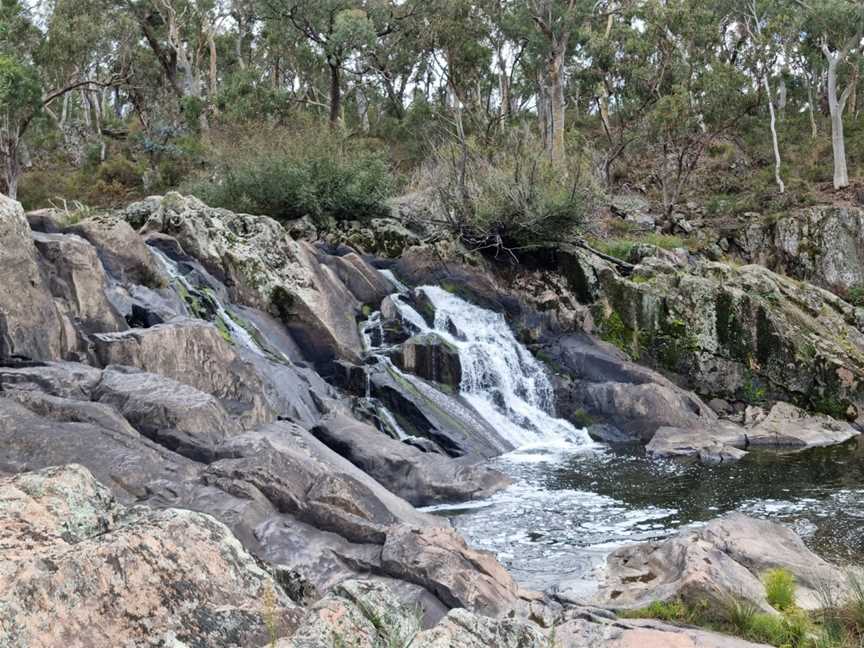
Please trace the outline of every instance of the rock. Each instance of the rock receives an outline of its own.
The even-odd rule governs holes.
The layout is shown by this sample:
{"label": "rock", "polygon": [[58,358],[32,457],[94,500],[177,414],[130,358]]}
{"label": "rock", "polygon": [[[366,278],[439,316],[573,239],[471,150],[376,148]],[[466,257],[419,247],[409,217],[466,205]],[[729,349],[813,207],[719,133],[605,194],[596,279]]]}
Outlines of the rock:
{"label": "rock", "polygon": [[69,399],[88,400],[92,392],[101,380],[102,373],[100,369],[87,365],[71,362],[50,362],[46,363],[30,362],[10,363],[5,366],[0,366],[0,388],[6,390],[10,389],[43,392],[51,395]]}
{"label": "rock", "polygon": [[555,374],[556,404],[558,415],[568,419],[578,426],[597,423],[609,423],[633,440],[649,441],[658,429],[667,426],[689,428],[713,426],[717,419],[716,414],[695,395],[685,391],[657,372],[629,361],[625,355],[612,346],[585,336],[572,334],[559,337],[543,347],[543,356],[551,366],[558,368]]}
{"label": "rock", "polygon": [[451,501],[464,501],[486,497],[510,484],[509,479],[497,471],[481,466],[462,464],[437,454],[430,454],[390,438],[375,429],[343,414],[329,414],[311,432],[319,440],[390,490],[415,506],[424,506]]}
{"label": "rock", "polygon": [[647,445],[647,452],[655,456],[668,457],[698,456],[702,463],[727,463],[735,461],[747,454],[744,450],[761,447],[804,449],[839,444],[860,435],[860,431],[848,423],[822,415],[811,415],[790,404],[781,402],[774,405],[769,414],[751,406],[747,408],[744,427],[725,421],[720,421],[713,425],[683,428],[675,427],[661,427]]}
{"label": "rock", "polygon": [[839,418],[857,419],[864,406],[864,334],[859,327],[857,309],[827,291],[781,276],[757,265],[737,266],[703,261],[673,275],[659,275],[646,282],[634,282],[610,268],[597,274],[603,286],[604,297],[595,304],[600,330],[623,351],[666,371],[675,373],[691,388],[708,397],[751,403],[766,400],[785,401]]}
{"label": "rock", "polygon": [[646,447],[647,454],[657,457],[696,457],[705,464],[730,463],[736,461],[747,454],[744,450],[748,445],[747,431],[740,426],[724,421],[719,421],[710,427],[702,426],[685,428],[666,426],[659,428]]}
{"label": "rock", "polygon": [[215,458],[215,448],[226,438],[240,433],[240,426],[233,421],[216,398],[189,386],[159,375],[132,370],[109,367],[103,373],[102,380],[92,396],[95,400],[113,407],[119,412],[142,434],[173,451],[196,461],[210,462]]}
{"label": "rock", "polygon": [[72,465],[0,479],[0,525],[4,530],[0,568],[0,606],[4,611],[0,635],[1,645],[42,646],[69,645],[87,636],[87,644],[95,648],[131,644],[142,646],[193,645],[212,648],[264,643],[268,635],[268,613],[278,634],[289,634],[299,613],[278,585],[240,545],[224,525],[203,514],[180,510],[154,511],[124,509],[83,467]]}
{"label": "rock", "polygon": [[494,619],[474,614],[464,609],[454,609],[435,627],[418,634],[413,644],[422,648],[487,648],[491,646],[498,648],[543,648],[550,645],[550,640],[536,624],[514,619]]}
{"label": "rock", "polygon": [[102,366],[121,365],[134,367],[173,379],[219,398],[230,411],[240,414],[249,426],[273,420],[276,414],[265,400],[263,380],[253,367],[242,360],[230,343],[223,338],[215,326],[199,320],[177,320],[147,329],[135,329],[119,333],[94,335],[96,355]]}
{"label": "rock", "polygon": [[386,297],[395,291],[395,287],[380,273],[367,263],[356,253],[352,251],[340,256],[329,254],[319,248],[318,255],[319,262],[332,269],[354,297],[362,304],[377,305]]}
{"label": "rock", "polygon": [[153,288],[164,286],[167,279],[143,241],[126,221],[113,215],[100,214],[81,221],[68,227],[67,231],[79,235],[96,247],[107,272],[123,283],[141,284]]}
{"label": "rock", "polygon": [[639,194],[628,193],[626,194],[618,194],[612,197],[611,202],[611,211],[629,223],[633,224],[636,228],[648,231],[653,231],[656,223],[656,216],[652,213],[650,203]]}
{"label": "rock", "polygon": [[824,415],[812,415],[788,403],[781,402],[774,405],[766,417],[749,429],[747,433],[748,445],[752,447],[786,447],[805,448],[820,447],[838,444],[860,435],[860,431],[845,421],[840,421]]}
{"label": "rock", "polygon": [[406,435],[428,438],[452,457],[464,457],[466,461],[475,461],[492,458],[514,448],[459,396],[446,394],[413,375],[400,372],[391,366],[382,363],[370,368],[369,375],[371,396],[379,399],[390,411]]}
{"label": "rock", "polygon": [[[377,218],[366,222],[350,221],[337,224],[335,230],[329,231],[327,235],[331,242],[342,242],[364,253],[389,258],[398,258],[408,249],[421,243],[421,238],[397,220],[388,218]],[[404,213],[410,209],[403,200],[400,207],[395,208]]]}
{"label": "rock", "polygon": [[40,270],[37,251],[33,242],[30,229],[20,204],[0,194],[0,265],[3,269],[3,280],[0,284],[0,359],[16,356],[36,360],[60,360],[64,354],[67,344],[64,338],[64,330],[45,278]]}
{"label": "rock", "polygon": [[[46,412],[44,403],[33,404],[29,399],[21,401],[49,414],[43,418],[14,399],[0,397],[0,447],[4,448],[0,456],[0,472],[14,473],[70,463],[77,463],[85,466],[123,502],[146,498],[153,484],[163,480],[175,483],[195,479],[198,472],[196,464],[148,440],[129,427],[128,423],[109,427],[109,417],[102,417],[100,424],[79,421],[84,417],[74,413],[65,418],[56,402],[51,405],[52,409]],[[74,412],[75,402],[65,404],[67,409]]]}
{"label": "rock", "polygon": [[409,525],[398,525],[389,530],[381,557],[382,568],[391,576],[413,582],[431,591],[446,605],[453,607],[463,607],[473,612],[495,617],[521,607],[539,596],[522,590],[491,553],[471,549],[454,530],[443,528],[416,528]]}
{"label": "rock", "polygon": [[555,627],[555,637],[559,645],[569,648],[765,648],[769,646],[754,643],[726,635],[697,629],[692,627],[682,627],[651,620],[627,620],[603,617],[591,610],[576,609],[566,614],[564,619]]}
{"label": "rock", "polygon": [[332,269],[320,264],[316,248],[304,241],[295,241],[278,222],[267,217],[233,213],[223,209],[211,209],[196,199],[172,193],[162,197],[153,197],[130,206],[122,215],[147,233],[159,232],[175,237],[187,254],[193,256],[212,274],[227,285],[233,302],[267,311],[279,317],[310,358],[316,361],[326,361],[337,357],[356,361],[361,344],[355,320],[360,313],[360,304]]}
{"label": "rock", "polygon": [[793,211],[776,219],[757,219],[748,222],[748,227],[739,231],[740,244],[753,263],[758,263],[793,277],[813,283],[833,291],[842,296],[847,295],[864,284],[864,210],[859,207],[845,207],[830,205],[817,205]]}
{"label": "rock", "polygon": [[615,551],[608,558],[601,586],[594,600],[598,604],[623,609],[644,607],[653,601],[668,601],[679,599],[692,604],[708,604],[720,613],[732,598],[745,599],[765,611],[773,611],[766,598],[762,578],[768,569],[783,568],[792,573],[796,580],[796,604],[809,611],[822,606],[819,588],[830,587],[841,600],[846,590],[846,579],[841,571],[813,554],[791,530],[778,523],[751,518],[739,513],[732,513],[717,519],[700,529],[685,531],[665,540],[628,546]]}
{"label": "rock", "polygon": [[115,310],[107,296],[108,280],[94,247],[84,239],[74,235],[33,233],[33,238],[39,254],[45,262],[50,290],[61,306],[68,309],[68,314],[80,327],[84,334],[121,331],[127,328],[126,322]]}
{"label": "rock", "polygon": [[402,344],[397,359],[398,366],[403,370],[427,380],[454,388],[458,388],[462,378],[462,371],[459,351],[436,333],[427,333],[411,337]]}
{"label": "rock", "polygon": [[35,414],[48,419],[59,422],[67,422],[88,423],[115,432],[123,434],[131,438],[139,438],[138,432],[117,410],[106,404],[87,401],[71,400],[35,391],[19,390],[5,390],[4,396],[19,403]]}

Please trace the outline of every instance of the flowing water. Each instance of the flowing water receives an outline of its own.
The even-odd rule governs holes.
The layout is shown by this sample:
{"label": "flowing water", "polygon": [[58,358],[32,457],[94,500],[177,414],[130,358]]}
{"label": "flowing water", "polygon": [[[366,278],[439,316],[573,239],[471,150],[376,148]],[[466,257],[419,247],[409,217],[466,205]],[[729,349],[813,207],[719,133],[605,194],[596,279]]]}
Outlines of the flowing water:
{"label": "flowing water", "polygon": [[818,553],[842,562],[862,562],[864,555],[864,443],[798,453],[754,452],[739,464],[710,467],[685,462],[648,458],[639,447],[614,448],[592,442],[585,431],[554,417],[553,388],[542,365],[513,336],[502,315],[474,306],[437,287],[420,288],[436,310],[432,326],[404,299],[395,299],[404,320],[419,332],[434,331],[458,349],[463,370],[460,394],[517,449],[491,462],[513,478],[513,486],[487,500],[430,509],[448,517],[474,546],[493,551],[523,585],[539,589],[559,586],[576,595],[588,595],[597,580],[593,573],[612,550],[628,543],[663,538],[684,527],[699,524],[732,510],[788,522]]}

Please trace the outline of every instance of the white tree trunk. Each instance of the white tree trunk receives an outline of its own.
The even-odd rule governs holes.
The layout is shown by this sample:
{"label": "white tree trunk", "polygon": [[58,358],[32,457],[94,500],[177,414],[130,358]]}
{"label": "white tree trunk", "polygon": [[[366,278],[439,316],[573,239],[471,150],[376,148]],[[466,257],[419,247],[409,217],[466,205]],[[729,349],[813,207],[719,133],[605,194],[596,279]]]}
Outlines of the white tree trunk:
{"label": "white tree trunk", "polygon": [[770,126],[772,137],[772,141],[775,160],[775,180],[781,194],[785,193],[785,186],[781,177],[781,160],[776,125],[776,116],[770,84],[767,73],[763,76],[764,86],[766,91],[770,116]]}
{"label": "white tree trunk", "polygon": [[833,55],[829,57],[828,72],[828,96],[831,125],[834,170],[833,183],[835,189],[840,189],[849,186],[848,174],[845,151],[845,144],[843,124],[843,110],[845,106],[845,101],[848,96],[845,92],[841,100],[837,97],[837,67],[839,60],[839,56]]}

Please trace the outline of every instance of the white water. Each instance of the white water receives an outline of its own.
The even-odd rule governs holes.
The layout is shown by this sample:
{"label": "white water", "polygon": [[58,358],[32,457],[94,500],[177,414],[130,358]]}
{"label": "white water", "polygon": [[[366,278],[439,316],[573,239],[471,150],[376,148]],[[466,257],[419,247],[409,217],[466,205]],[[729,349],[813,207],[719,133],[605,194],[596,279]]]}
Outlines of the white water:
{"label": "white water", "polygon": [[462,367],[461,394],[483,418],[520,452],[512,459],[536,460],[537,454],[525,451],[532,447],[547,449],[551,446],[560,450],[565,446],[571,451],[578,447],[585,448],[594,446],[587,433],[554,416],[554,390],[543,366],[528,350],[517,341],[502,315],[476,306],[433,285],[419,288],[435,307],[435,323],[431,328],[419,313],[398,296],[393,297],[404,319],[421,332],[433,332],[458,349]]}

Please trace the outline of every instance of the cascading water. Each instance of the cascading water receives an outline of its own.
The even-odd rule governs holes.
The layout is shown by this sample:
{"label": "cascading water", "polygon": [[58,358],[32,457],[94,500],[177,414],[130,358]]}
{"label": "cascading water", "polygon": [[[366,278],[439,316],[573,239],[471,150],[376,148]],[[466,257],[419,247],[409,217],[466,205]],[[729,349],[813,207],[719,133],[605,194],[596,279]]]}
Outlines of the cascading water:
{"label": "cascading water", "polygon": [[554,389],[544,368],[525,347],[517,341],[502,315],[476,306],[438,287],[426,286],[419,288],[435,309],[434,326],[429,326],[421,315],[404,300],[397,297],[394,301],[404,320],[421,333],[433,332],[458,350],[462,367],[461,396],[506,439],[516,448],[531,446],[593,446],[587,433],[554,416]]}

